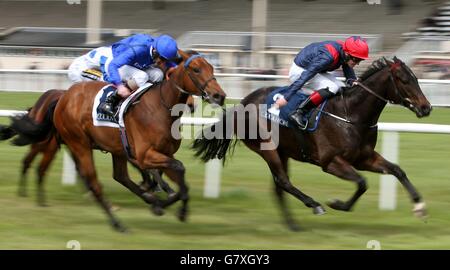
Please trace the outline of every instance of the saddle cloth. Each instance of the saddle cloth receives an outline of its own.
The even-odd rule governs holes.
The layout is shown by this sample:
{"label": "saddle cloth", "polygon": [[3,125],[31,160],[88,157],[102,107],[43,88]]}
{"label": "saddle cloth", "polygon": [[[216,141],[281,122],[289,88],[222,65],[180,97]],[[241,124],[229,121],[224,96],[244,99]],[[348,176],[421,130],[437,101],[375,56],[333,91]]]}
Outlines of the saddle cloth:
{"label": "saddle cloth", "polygon": [[[298,106],[305,100],[307,99],[308,95],[303,91],[298,91],[293,95],[285,106],[281,107],[281,109],[271,108],[278,98],[282,98],[290,86],[284,86],[275,89],[267,96],[266,100],[267,110],[261,111],[262,117],[277,123],[283,126],[290,128],[296,128],[295,124],[291,123],[288,116],[291,112],[295,111]],[[319,110],[312,110],[307,113],[302,117],[309,119],[307,131],[312,132],[316,130],[322,114],[322,111],[328,100],[325,100],[321,105]]]}
{"label": "saddle cloth", "polygon": [[97,94],[94,99],[92,114],[94,126],[104,126],[111,127],[115,128],[124,127],[124,115],[130,105],[134,102],[148,89],[153,85],[150,83],[146,83],[134,92],[119,105],[118,111],[118,122],[112,117],[103,113],[99,109],[99,105],[104,102],[107,97],[113,93],[114,89],[108,85],[104,86]]}

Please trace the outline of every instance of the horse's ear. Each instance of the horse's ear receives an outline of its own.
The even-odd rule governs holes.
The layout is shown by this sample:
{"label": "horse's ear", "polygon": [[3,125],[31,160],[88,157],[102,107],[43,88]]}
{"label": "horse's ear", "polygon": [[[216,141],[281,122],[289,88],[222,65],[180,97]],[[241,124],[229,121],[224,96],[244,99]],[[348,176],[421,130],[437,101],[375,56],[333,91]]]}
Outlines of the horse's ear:
{"label": "horse's ear", "polygon": [[165,79],[168,80],[170,79],[170,77],[175,70],[175,67],[172,67],[167,70],[165,75]]}
{"label": "horse's ear", "polygon": [[190,57],[189,56],[185,51],[184,51],[180,49],[179,48],[178,53],[184,61],[185,60]]}
{"label": "horse's ear", "polygon": [[395,63],[400,62],[401,62],[400,58],[399,60],[395,55],[393,58],[394,62],[397,62]]}
{"label": "horse's ear", "polygon": [[390,66],[391,65],[395,63],[391,61],[385,58],[384,58],[386,63]]}

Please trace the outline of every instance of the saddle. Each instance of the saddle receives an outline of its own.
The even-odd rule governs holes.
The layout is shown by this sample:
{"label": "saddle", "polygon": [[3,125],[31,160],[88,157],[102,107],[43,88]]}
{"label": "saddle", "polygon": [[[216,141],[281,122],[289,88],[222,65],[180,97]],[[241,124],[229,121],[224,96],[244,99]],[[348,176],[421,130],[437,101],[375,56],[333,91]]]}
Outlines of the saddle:
{"label": "saddle", "polygon": [[[312,90],[304,89],[296,92],[290,99],[287,104],[280,109],[272,108],[272,106],[276,101],[279,98],[284,96],[288,90],[289,86],[285,86],[274,89],[267,97],[266,100],[267,110],[261,110],[262,117],[277,123],[281,125],[289,128],[293,128],[297,129],[296,124],[291,123],[289,117],[288,117],[291,112],[295,111],[300,104],[308,97]],[[317,128],[321,118],[323,109],[327,102],[327,100],[325,100],[318,109],[312,110],[308,112],[303,116],[308,122],[308,126],[305,130],[305,132],[314,132]]]}

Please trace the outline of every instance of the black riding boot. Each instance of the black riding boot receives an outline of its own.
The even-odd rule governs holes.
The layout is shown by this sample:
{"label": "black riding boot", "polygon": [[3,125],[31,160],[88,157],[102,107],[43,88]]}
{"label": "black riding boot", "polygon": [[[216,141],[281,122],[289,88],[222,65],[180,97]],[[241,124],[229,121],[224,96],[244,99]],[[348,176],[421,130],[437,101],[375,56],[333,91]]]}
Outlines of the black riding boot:
{"label": "black riding boot", "polygon": [[323,100],[334,95],[335,94],[331,92],[327,89],[329,88],[324,88],[317,91],[316,91],[312,94],[304,101],[303,101],[295,111],[289,115],[289,119],[296,124],[299,129],[304,130],[307,128],[308,124],[308,120],[303,120],[302,114],[303,115],[311,110],[321,104]]}
{"label": "black riding boot", "polygon": [[311,98],[312,95],[307,98],[307,99],[303,101],[295,111],[289,115],[289,118],[299,129],[304,130],[306,129],[308,125],[308,121],[307,119],[303,120],[303,115],[316,106],[312,101]]}
{"label": "black riding boot", "polygon": [[117,90],[115,90],[111,95],[107,97],[104,103],[100,105],[99,109],[104,113],[107,115],[112,116],[114,116],[115,110],[117,106],[121,99],[121,98],[118,94]]}

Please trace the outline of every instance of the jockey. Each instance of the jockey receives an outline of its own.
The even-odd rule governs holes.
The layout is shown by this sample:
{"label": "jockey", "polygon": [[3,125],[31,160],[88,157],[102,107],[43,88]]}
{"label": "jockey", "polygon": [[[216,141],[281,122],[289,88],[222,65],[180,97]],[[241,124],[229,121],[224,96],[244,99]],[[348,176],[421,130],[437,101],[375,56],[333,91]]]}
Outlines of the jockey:
{"label": "jockey", "polygon": [[363,60],[368,59],[369,48],[366,41],[358,36],[353,36],[348,38],[344,41],[328,41],[313,43],[307,46],[297,54],[290,69],[289,78],[292,83],[287,93],[284,97],[278,99],[275,106],[280,107],[285,106],[291,97],[306,84],[310,87],[316,90],[303,102],[299,106],[289,117],[300,129],[304,130],[308,123],[303,121],[302,116],[305,113],[321,104],[323,100],[336,94],[345,84],[334,77],[329,71],[333,71],[342,66],[343,71],[346,78],[346,85],[352,85],[357,80],[353,68]]}
{"label": "jockey", "polygon": [[113,111],[121,99],[129,96],[132,90],[136,90],[148,81],[154,83],[162,81],[164,76],[163,70],[176,66],[180,59],[176,41],[171,37],[167,35],[162,35],[158,37],[154,37],[144,34],[137,34],[121,40],[108,47],[99,47],[82,56],[78,57],[70,66],[68,72],[69,78],[74,82],[78,82],[92,79],[85,71],[94,68],[100,69],[102,73],[102,80],[109,82],[114,84],[115,90],[100,107],[100,110],[109,115],[113,115]]}

